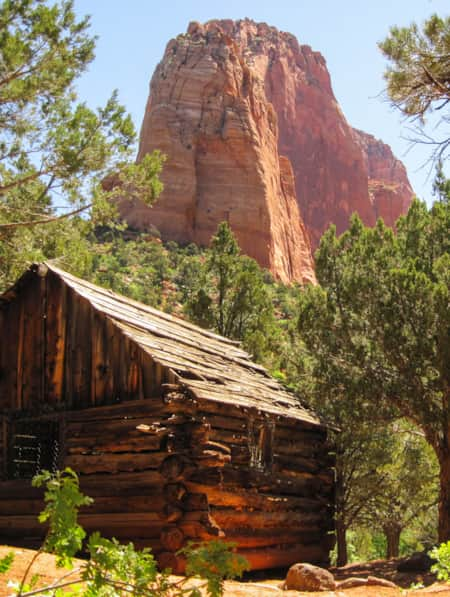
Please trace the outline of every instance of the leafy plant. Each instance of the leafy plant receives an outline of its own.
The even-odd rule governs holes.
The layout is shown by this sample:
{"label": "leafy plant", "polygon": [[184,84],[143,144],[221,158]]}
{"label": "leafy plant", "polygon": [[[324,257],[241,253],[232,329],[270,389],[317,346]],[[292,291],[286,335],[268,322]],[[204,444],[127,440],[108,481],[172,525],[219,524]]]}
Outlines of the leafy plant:
{"label": "leafy plant", "polygon": [[230,579],[237,576],[240,577],[244,571],[248,569],[248,564],[245,558],[239,555],[233,554],[231,550],[236,546],[232,543],[224,543],[220,541],[212,541],[196,547],[191,543],[180,552],[187,555],[188,559],[186,570],[187,574],[193,576],[200,576],[207,580],[207,590],[211,597],[219,597],[223,592],[224,579]]}
{"label": "leafy plant", "polygon": [[12,564],[14,560],[14,552],[10,552],[5,556],[1,558],[0,559],[0,574],[4,574],[5,573],[10,569]]}
{"label": "leafy plant", "polygon": [[[81,597],[123,597],[132,595],[142,597],[200,597],[204,588],[210,597],[220,597],[223,592],[223,579],[239,576],[248,568],[246,559],[231,552],[234,546],[216,541],[207,544],[189,545],[180,552],[186,557],[186,577],[179,580],[170,579],[170,570],[160,573],[150,549],[136,550],[133,544],[122,545],[115,539],[106,539],[97,532],[90,535],[84,547],[89,556],[88,561],[76,569],[72,569],[74,555],[82,549],[86,533],[77,521],[78,508],[91,504],[93,500],[80,492],[78,478],[73,470],[67,468],[54,474],[44,471],[33,479],[33,485],[39,487],[45,485],[45,508],[39,517],[40,522],[49,524],[44,543],[31,560],[20,583],[9,583],[18,597],[30,597],[35,595],[56,597],[71,595]],[[50,585],[37,587],[39,578],[36,574],[27,582],[34,563],[43,551],[55,554],[57,566],[69,568],[69,572]],[[14,557],[12,552],[0,559],[0,573],[8,572]],[[195,576],[199,576],[207,581],[199,586],[189,586],[188,581]]]}
{"label": "leafy plant", "polygon": [[46,506],[39,516],[40,523],[49,522],[49,529],[42,550],[57,554],[57,566],[62,567],[70,566],[73,556],[80,551],[86,534],[83,528],[77,522],[78,509],[82,506],[89,505],[94,501],[80,492],[78,478],[75,472],[67,467],[64,472],[57,471],[54,475],[47,470],[35,476],[32,482],[34,487],[46,486],[45,498]]}
{"label": "leafy plant", "polygon": [[431,568],[431,571],[437,575],[438,580],[448,581],[450,577],[450,540],[432,549],[429,553],[430,557],[437,561]]}

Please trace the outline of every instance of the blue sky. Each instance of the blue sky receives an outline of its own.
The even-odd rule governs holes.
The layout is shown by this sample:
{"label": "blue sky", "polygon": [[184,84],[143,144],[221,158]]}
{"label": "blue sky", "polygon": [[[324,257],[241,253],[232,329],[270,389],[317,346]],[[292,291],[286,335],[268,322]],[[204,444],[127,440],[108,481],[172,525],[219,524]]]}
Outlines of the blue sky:
{"label": "blue sky", "polygon": [[75,7],[80,15],[91,14],[92,32],[98,36],[96,58],[79,83],[79,93],[91,106],[102,105],[113,89],[118,89],[120,99],[131,114],[138,130],[142,120],[151,76],[156,65],[162,58],[167,41],[185,31],[189,22],[195,20],[202,22],[215,18],[251,18],[256,21],[262,21],[295,35],[300,43],[309,45],[324,55],[331,75],[334,92],[349,123],[354,126],[374,135],[390,145],[395,153],[406,165],[411,182],[418,196],[430,202],[432,178],[429,166],[423,166],[429,156],[429,147],[415,146],[408,151],[408,124],[383,98],[384,83],[382,75],[386,63],[376,44],[386,36],[391,25],[407,25],[414,21],[420,23],[434,12],[444,16],[450,13],[449,0],[225,0],[221,2],[198,0],[157,0],[75,0]]}

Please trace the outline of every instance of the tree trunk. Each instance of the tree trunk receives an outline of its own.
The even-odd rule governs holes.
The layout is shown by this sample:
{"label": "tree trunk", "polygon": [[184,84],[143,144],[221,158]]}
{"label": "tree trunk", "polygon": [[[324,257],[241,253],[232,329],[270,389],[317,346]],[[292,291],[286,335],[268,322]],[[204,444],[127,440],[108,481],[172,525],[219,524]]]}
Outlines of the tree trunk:
{"label": "tree trunk", "polygon": [[447,542],[450,538],[450,447],[447,445],[439,450],[440,479],[439,510],[439,523],[438,534],[440,542]]}
{"label": "tree trunk", "polygon": [[348,557],[346,535],[346,527],[341,520],[337,519],[336,522],[336,534],[337,556],[337,561],[336,563],[338,567],[345,566],[348,561]]}
{"label": "tree trunk", "polygon": [[345,566],[348,562],[348,555],[346,535],[347,525],[345,510],[346,503],[344,481],[342,466],[342,460],[338,449],[338,454],[336,462],[335,496],[336,518],[335,523],[336,541],[337,557],[336,566]]}
{"label": "tree trunk", "polygon": [[399,555],[399,551],[400,537],[402,529],[398,524],[393,523],[385,526],[383,528],[384,533],[386,537],[387,543],[386,559],[397,558]]}

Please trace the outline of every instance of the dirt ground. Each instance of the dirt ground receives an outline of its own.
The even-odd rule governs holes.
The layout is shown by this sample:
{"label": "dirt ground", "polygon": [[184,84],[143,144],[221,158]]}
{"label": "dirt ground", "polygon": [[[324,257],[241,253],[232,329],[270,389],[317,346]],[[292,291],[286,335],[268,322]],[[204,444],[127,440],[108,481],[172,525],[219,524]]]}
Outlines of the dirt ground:
{"label": "dirt ground", "polygon": [[[230,581],[226,583],[225,597],[273,597],[277,595],[281,597],[305,596],[312,597],[395,597],[399,596],[408,597],[427,595],[441,597],[450,597],[450,584],[435,583],[423,589],[417,590],[394,589],[374,586],[332,591],[306,593],[294,591],[282,591],[280,580],[264,580],[257,582],[253,581],[243,582]],[[35,552],[31,550],[4,546],[0,546],[0,558],[4,556],[10,551],[15,552],[15,559],[12,569],[7,573],[0,576],[0,597],[6,597],[12,594],[11,589],[7,587],[8,580],[20,580],[24,572]],[[395,580],[395,562],[379,562],[350,566],[334,571],[336,578],[346,578],[353,576],[376,575]],[[52,583],[56,579],[64,575],[67,571],[56,568],[53,555],[41,554],[31,571],[40,575],[40,581],[39,586]],[[403,586],[408,586],[417,579],[417,575],[409,573],[409,577],[404,576],[401,580]],[[76,565],[83,564],[79,560]],[[429,578],[424,580],[430,582]]]}

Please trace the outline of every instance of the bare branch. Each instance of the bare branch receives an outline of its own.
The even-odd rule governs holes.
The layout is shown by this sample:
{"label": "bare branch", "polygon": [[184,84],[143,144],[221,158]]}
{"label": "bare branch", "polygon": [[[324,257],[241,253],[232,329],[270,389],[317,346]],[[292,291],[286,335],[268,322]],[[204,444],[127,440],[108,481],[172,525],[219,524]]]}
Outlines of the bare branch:
{"label": "bare branch", "polygon": [[72,211],[58,216],[54,216],[46,218],[35,220],[26,221],[9,223],[0,224],[0,232],[4,230],[8,230],[15,229],[21,227],[32,227],[38,225],[46,224],[68,218],[83,212],[87,210],[92,207],[92,203],[91,203]]}

